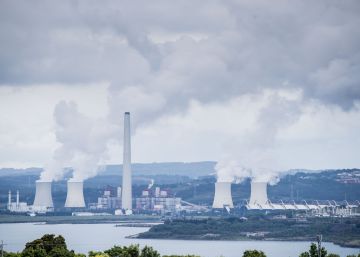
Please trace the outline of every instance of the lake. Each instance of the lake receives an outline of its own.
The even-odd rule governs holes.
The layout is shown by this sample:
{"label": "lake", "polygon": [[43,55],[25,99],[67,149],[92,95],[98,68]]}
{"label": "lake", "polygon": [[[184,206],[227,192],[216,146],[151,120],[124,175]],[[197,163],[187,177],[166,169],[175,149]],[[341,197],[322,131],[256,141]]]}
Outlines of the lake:
{"label": "lake", "polygon": [[[18,223],[12,223],[10,224],[0,224],[0,240],[4,240],[5,246],[5,250],[12,251],[22,251],[26,242],[36,239],[47,233],[60,234],[64,236],[69,249],[72,249],[79,253],[86,253],[90,250],[103,250],[111,248],[114,245],[123,245],[138,244],[142,247],[146,245],[152,246],[162,254],[194,254],[202,256],[211,257],[221,256],[228,257],[240,257],[244,251],[250,249],[256,249],[264,251],[268,257],[297,257],[302,252],[309,249],[310,242],[264,241],[203,241],[181,240],[143,239],[127,239],[126,236],[144,232],[150,228],[128,227],[115,227],[115,224],[44,224]],[[360,251],[354,248],[345,248],[329,243],[322,243],[329,252],[338,254],[342,257],[351,254],[358,254]]]}

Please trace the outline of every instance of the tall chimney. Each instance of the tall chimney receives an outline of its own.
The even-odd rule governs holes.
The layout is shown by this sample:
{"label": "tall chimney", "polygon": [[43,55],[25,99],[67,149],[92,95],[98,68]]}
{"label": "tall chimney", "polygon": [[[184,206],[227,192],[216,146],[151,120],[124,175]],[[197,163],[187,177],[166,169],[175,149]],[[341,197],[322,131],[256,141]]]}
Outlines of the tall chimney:
{"label": "tall chimney", "polygon": [[51,181],[38,181],[40,180],[36,181],[36,192],[34,201],[33,206],[49,207],[53,207],[53,203],[51,189]]}
{"label": "tall chimney", "polygon": [[11,190],[9,190],[8,195],[8,205],[10,209],[11,203]]}
{"label": "tall chimney", "polygon": [[69,180],[67,183],[67,195],[64,208],[65,207],[72,208],[80,208],[85,207],[85,204],[83,190],[83,181],[75,181]]}
{"label": "tall chimney", "polygon": [[251,184],[251,192],[249,204],[255,204],[264,205],[268,204],[267,189],[267,183],[265,182],[258,182],[252,181]]}
{"label": "tall chimney", "polygon": [[231,183],[229,182],[216,182],[215,185],[215,192],[213,204],[212,208],[223,208],[226,206],[233,208],[233,204],[231,192]]}
{"label": "tall chimney", "polygon": [[18,208],[19,204],[19,190],[17,190],[16,201],[16,205]]}
{"label": "tall chimney", "polygon": [[124,134],[123,157],[123,165],[122,198],[122,209],[126,209],[131,210],[132,208],[132,190],[131,167],[131,143],[130,136],[131,138],[130,129],[130,112],[125,112],[124,117]]}

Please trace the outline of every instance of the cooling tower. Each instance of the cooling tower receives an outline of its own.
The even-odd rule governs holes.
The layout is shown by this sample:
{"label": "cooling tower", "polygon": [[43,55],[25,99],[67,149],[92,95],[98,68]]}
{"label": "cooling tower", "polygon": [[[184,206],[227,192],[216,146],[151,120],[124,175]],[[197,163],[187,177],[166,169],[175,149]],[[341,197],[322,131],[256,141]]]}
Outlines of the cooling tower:
{"label": "cooling tower", "polygon": [[265,205],[268,203],[267,192],[267,183],[265,182],[253,182],[252,180],[251,185],[251,192],[249,204],[254,204]]}
{"label": "cooling tower", "polygon": [[67,184],[67,195],[65,205],[65,207],[74,208],[78,208],[85,207],[85,204],[83,192],[83,182],[81,181],[68,181]]}
{"label": "cooling tower", "polygon": [[49,207],[53,207],[53,203],[51,189],[51,181],[36,181],[36,192],[34,201],[33,206]]}
{"label": "cooling tower", "polygon": [[215,185],[215,194],[213,204],[213,208],[224,208],[224,206],[229,206],[227,207],[233,208],[233,203],[231,193],[231,183],[229,182],[216,182]]}

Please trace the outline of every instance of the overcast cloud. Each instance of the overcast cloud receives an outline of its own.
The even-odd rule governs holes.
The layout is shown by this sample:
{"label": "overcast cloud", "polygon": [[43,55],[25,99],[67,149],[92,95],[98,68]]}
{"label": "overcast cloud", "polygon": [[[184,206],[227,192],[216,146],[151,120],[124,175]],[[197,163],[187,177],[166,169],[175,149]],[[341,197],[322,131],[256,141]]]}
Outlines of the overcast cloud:
{"label": "overcast cloud", "polygon": [[[274,169],[287,168],[340,168],[360,166],[354,145],[359,145],[360,114],[359,110],[360,90],[360,5],[358,1],[167,1],[86,1],[8,1],[0,0],[0,166],[46,165],[55,150],[65,146],[82,155],[91,153],[92,162],[121,163],[121,128],[123,111],[132,111],[134,161],[237,160],[241,163],[259,163],[259,159],[244,155],[249,149],[262,160],[271,158],[263,164]],[[62,104],[87,121],[96,135],[80,133],[83,123],[71,121],[67,124],[59,124],[59,117],[67,114],[53,111],[63,99]],[[83,140],[97,144],[97,153],[82,144]],[[60,135],[69,134],[79,140],[79,146]],[[66,133],[59,133],[64,127],[69,129]]]}

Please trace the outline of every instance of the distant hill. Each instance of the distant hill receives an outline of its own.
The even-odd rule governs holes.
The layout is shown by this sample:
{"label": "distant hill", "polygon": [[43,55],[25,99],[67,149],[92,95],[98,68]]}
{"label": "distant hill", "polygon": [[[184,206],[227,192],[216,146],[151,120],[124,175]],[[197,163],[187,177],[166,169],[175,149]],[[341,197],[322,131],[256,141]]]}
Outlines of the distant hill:
{"label": "distant hill", "polygon": [[[215,162],[207,162],[181,163],[180,162],[166,163],[133,164],[133,192],[135,197],[140,195],[142,190],[146,188],[150,181],[154,181],[155,185],[169,190],[173,193],[187,201],[198,204],[211,204],[213,200],[214,190],[214,184],[216,180],[214,170]],[[278,184],[268,187],[268,196],[273,201],[277,201],[282,200],[287,201],[294,200],[298,201],[305,200],[335,200],[340,201],[346,199],[350,201],[360,200],[360,169],[343,169],[341,170],[313,171],[305,170],[290,171],[283,176]],[[9,189],[14,193],[20,189],[20,200],[32,203],[34,199],[35,191],[35,182],[39,177],[41,170],[40,168],[31,168],[22,170],[16,169],[0,169],[0,208],[5,208],[7,201],[7,194]],[[122,177],[122,169],[121,165],[108,165],[99,175],[84,181],[84,193],[86,203],[92,202],[96,202],[106,186],[112,186],[116,187],[121,185]],[[237,204],[250,197],[250,180],[246,179],[242,184],[232,184],[232,192],[234,203]],[[63,206],[66,195],[66,179],[59,181],[53,183],[53,195],[55,206]]]}
{"label": "distant hill", "polygon": [[[203,162],[191,162],[187,163],[183,162],[176,162],[154,163],[136,163],[132,164],[133,175],[174,175],[187,176],[193,178],[214,174],[215,170],[214,169],[216,162],[212,161],[205,161]],[[4,168],[0,169],[0,176],[23,175],[30,175],[39,176],[43,168],[35,168],[20,169],[8,168]],[[103,176],[112,175],[122,175],[122,165],[106,165],[103,169],[99,171],[99,175]]]}

